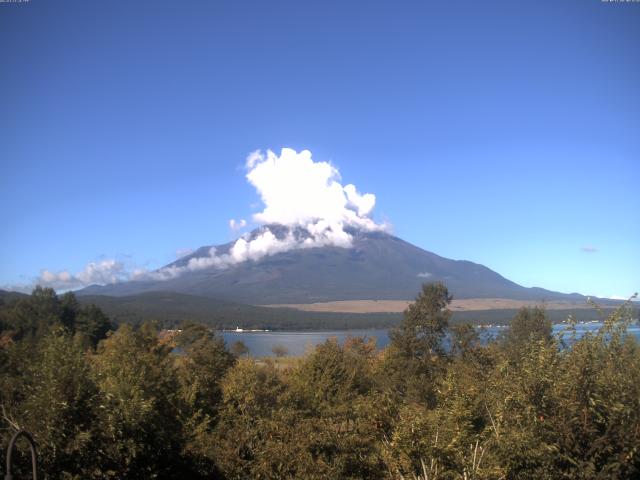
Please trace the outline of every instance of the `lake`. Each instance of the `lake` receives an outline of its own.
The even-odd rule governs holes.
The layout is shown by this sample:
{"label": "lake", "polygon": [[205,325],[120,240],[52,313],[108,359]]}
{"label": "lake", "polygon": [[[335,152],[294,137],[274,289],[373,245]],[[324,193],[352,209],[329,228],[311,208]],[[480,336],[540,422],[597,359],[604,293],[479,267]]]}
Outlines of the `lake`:
{"label": "lake", "polygon": [[[341,345],[349,337],[361,336],[368,338],[376,338],[377,348],[383,348],[389,344],[388,329],[362,329],[360,330],[307,331],[240,332],[230,331],[219,332],[229,346],[236,341],[241,340],[249,349],[250,355],[256,357],[273,356],[272,348],[277,345],[285,347],[290,355],[296,356],[304,354],[306,350],[326,341],[330,338],[336,338]],[[578,338],[588,331],[595,331],[601,327],[603,323],[593,322],[595,323],[578,324],[576,328]],[[481,337],[485,339],[495,337],[506,330],[506,327],[494,326],[482,329]],[[640,341],[640,326],[636,324],[628,328],[629,333],[633,335]],[[568,327],[562,323],[553,326],[554,333],[558,333]]]}

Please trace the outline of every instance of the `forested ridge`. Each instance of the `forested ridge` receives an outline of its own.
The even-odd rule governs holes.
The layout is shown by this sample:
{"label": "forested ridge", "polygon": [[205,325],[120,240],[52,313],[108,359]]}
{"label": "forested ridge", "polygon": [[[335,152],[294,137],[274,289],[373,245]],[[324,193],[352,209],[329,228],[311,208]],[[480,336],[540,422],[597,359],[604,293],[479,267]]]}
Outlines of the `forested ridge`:
{"label": "forested ridge", "polygon": [[[626,329],[634,319],[628,303],[609,314],[600,330],[577,339],[570,320],[564,333],[554,337],[547,313],[537,308],[519,310],[504,336],[482,346],[473,326],[450,324],[450,296],[444,284],[427,284],[390,334],[391,344],[379,351],[372,342],[355,336],[342,345],[330,340],[297,359],[257,359],[231,354],[220,337],[201,324],[185,323],[176,335],[159,335],[159,324],[115,325],[98,307],[80,304],[72,293],[57,296],[53,290],[38,288],[28,297],[0,301],[0,432],[3,450],[17,428],[29,430],[37,441],[41,477],[56,479],[150,478],[305,479],[631,479],[640,477],[640,347]],[[17,456],[14,478],[28,478],[26,456]],[[442,340],[449,335],[452,347],[445,348]]]}

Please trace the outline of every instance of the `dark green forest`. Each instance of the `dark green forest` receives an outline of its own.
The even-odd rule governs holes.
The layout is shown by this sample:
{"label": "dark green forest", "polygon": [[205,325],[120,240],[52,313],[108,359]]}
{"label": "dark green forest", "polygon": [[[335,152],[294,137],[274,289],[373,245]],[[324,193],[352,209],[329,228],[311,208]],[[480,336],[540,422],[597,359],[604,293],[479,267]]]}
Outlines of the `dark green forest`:
{"label": "dark green forest", "polygon": [[[170,292],[147,292],[140,294],[116,297],[104,295],[79,295],[76,300],[82,305],[97,305],[115,324],[125,323],[138,326],[149,320],[156,321],[161,328],[176,329],[187,319],[219,330],[234,329],[238,326],[248,329],[293,330],[297,331],[314,330],[385,328],[395,327],[402,319],[402,313],[351,313],[303,311],[290,308],[277,308],[251,305],[211,298]],[[494,310],[466,311],[451,312],[450,324],[466,323],[474,325],[508,325],[518,310],[514,309],[498,309]],[[599,320],[601,315],[599,311],[583,308],[570,308],[559,310],[550,310],[545,313],[555,323],[563,322],[570,315],[581,321]],[[27,295],[0,290],[0,301],[14,300],[27,297]],[[614,307],[610,303],[601,306],[604,311],[610,313]],[[622,302],[614,302],[618,305]]]}
{"label": "dark green forest", "polygon": [[[450,296],[444,284],[427,284],[390,332],[391,344],[379,351],[370,340],[354,337],[342,345],[330,340],[297,359],[256,359],[234,356],[207,325],[184,322],[179,333],[161,334],[159,323],[116,324],[100,307],[80,302],[71,292],[59,296],[51,289],[36,288],[30,296],[0,299],[0,434],[3,449],[16,429],[28,429],[38,445],[40,477],[55,479],[420,479],[632,479],[640,477],[640,346],[627,329],[635,314],[628,303],[609,313],[600,330],[577,339],[571,320],[562,336],[553,336],[548,313],[538,308],[516,311],[504,336],[482,345],[473,326],[451,321]],[[13,478],[30,478],[25,444],[21,444]],[[445,349],[445,337],[452,339]]]}

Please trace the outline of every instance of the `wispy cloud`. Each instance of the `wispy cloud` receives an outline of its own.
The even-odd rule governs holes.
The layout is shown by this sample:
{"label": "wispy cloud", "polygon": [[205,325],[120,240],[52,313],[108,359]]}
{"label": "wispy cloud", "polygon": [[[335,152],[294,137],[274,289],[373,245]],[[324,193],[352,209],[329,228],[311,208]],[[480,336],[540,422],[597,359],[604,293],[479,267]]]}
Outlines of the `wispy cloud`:
{"label": "wispy cloud", "polygon": [[246,227],[247,223],[245,219],[241,219],[236,221],[235,219],[230,219],[229,222],[229,226],[232,231],[236,231],[240,230],[245,227]]}
{"label": "wispy cloud", "polygon": [[635,302],[639,300],[638,299],[637,294],[630,295],[610,294],[602,294],[597,296],[600,298],[605,298],[613,300],[620,300],[625,301],[630,300]]}
{"label": "wispy cloud", "polygon": [[191,248],[180,248],[176,250],[175,255],[176,259],[179,259],[193,253],[194,250]]}
{"label": "wispy cloud", "polygon": [[595,247],[590,245],[586,245],[581,247],[581,251],[585,253],[594,253],[598,252],[598,248]]}

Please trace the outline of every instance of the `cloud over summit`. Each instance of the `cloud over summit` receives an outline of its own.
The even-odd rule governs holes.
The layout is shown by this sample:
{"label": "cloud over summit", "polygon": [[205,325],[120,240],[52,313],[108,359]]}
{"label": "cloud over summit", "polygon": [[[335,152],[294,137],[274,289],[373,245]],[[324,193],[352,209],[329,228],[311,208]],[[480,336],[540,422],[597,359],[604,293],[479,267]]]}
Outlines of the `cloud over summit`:
{"label": "cloud over summit", "polygon": [[326,161],[313,161],[311,151],[305,150],[300,152],[284,147],[279,156],[272,151],[252,153],[247,160],[247,180],[256,190],[265,206],[262,212],[256,213],[253,217],[256,222],[264,224],[275,223],[290,226],[306,226],[320,222],[337,227],[346,225],[371,230],[381,228],[368,217],[375,206],[375,194],[360,194],[352,183],[344,186],[340,182],[339,170]]}
{"label": "cloud over summit", "polygon": [[[279,155],[270,150],[265,153],[257,151],[250,154],[246,160],[247,180],[256,190],[263,204],[263,210],[253,215],[253,222],[265,226],[253,235],[245,234],[236,241],[227,253],[220,254],[212,248],[207,256],[190,259],[186,265],[166,267],[154,272],[148,272],[138,277],[158,279],[173,278],[187,271],[194,271],[212,267],[223,268],[249,260],[258,260],[265,256],[295,249],[327,246],[352,247],[353,236],[346,230],[354,228],[370,231],[386,229],[386,225],[375,223],[369,216],[375,206],[375,195],[370,193],[360,194],[354,184],[342,185],[339,170],[328,162],[313,160],[311,152],[306,149],[300,152],[284,147]],[[285,234],[276,235],[270,230],[269,225],[285,226],[287,230]],[[231,230],[247,226],[244,220],[238,221],[232,219],[229,223]],[[306,234],[302,236],[292,234],[295,229],[302,229]]]}

